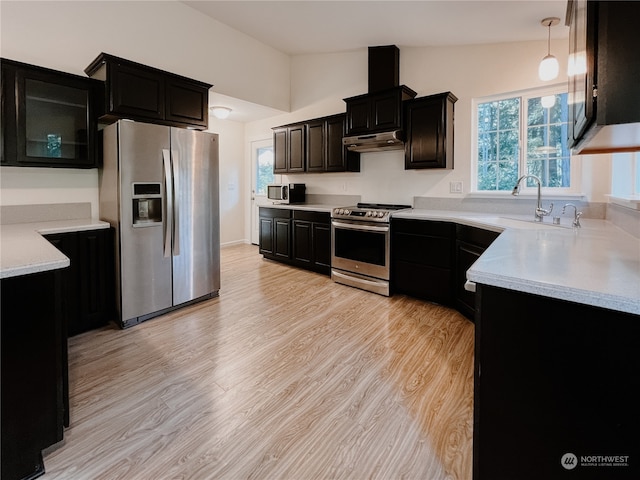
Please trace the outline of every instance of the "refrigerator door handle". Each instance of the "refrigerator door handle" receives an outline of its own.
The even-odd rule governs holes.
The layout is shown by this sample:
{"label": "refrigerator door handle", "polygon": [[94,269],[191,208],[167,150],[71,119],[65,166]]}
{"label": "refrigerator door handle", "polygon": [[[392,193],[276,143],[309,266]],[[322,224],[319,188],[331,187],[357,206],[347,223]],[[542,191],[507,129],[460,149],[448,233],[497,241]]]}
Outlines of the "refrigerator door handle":
{"label": "refrigerator door handle", "polygon": [[[173,255],[176,256],[180,255],[180,239],[179,224],[180,226],[179,217],[179,202],[176,194],[173,207],[174,216],[173,225]],[[179,155],[177,150],[172,150],[171,154],[172,158],[173,180],[174,190],[178,184],[179,186]]]}
{"label": "refrigerator door handle", "polygon": [[164,257],[171,257],[171,237],[173,229],[173,187],[171,167],[171,157],[169,149],[162,149],[163,159],[164,174],[165,186],[165,204],[164,213],[165,217],[164,228],[164,245],[163,251]]}

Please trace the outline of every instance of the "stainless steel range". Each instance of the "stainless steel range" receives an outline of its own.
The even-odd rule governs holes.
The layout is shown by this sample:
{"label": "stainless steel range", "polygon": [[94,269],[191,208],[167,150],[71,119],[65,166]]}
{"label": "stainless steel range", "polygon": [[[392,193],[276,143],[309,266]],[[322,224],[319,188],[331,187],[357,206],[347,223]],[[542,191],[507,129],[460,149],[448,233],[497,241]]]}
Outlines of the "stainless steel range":
{"label": "stainless steel range", "polygon": [[399,205],[360,203],[355,206],[333,208],[331,225],[332,245],[332,263],[331,278],[336,282],[366,290],[386,296],[390,295],[389,283],[390,279],[390,220],[393,212],[412,208],[407,205]]}

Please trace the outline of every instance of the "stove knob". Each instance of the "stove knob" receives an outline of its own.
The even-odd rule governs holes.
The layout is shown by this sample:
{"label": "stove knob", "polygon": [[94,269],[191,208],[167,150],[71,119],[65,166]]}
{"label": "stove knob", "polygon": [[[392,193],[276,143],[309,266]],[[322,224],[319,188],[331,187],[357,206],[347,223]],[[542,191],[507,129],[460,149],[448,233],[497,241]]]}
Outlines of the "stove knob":
{"label": "stove knob", "polygon": [[384,215],[384,213],[382,212],[377,212],[377,214],[378,218],[382,218]]}
{"label": "stove knob", "polygon": [[350,210],[348,209],[344,209],[344,213],[345,215],[349,215],[350,214]]}
{"label": "stove knob", "polygon": [[373,212],[367,211],[365,215],[367,217],[371,217],[372,213]]}
{"label": "stove knob", "polygon": [[343,215],[345,212],[345,210],[343,209],[339,209],[339,214]]}

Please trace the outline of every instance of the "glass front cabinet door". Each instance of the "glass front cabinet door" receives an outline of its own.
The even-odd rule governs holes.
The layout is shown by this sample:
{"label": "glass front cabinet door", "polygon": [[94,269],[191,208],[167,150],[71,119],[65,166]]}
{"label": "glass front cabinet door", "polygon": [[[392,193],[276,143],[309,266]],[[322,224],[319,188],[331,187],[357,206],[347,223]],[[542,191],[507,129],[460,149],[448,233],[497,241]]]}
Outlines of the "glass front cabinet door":
{"label": "glass front cabinet door", "polygon": [[91,79],[14,62],[3,60],[3,96],[5,100],[3,113],[8,121],[15,120],[15,130],[3,127],[3,150],[2,163],[6,165],[81,168],[94,168],[99,166],[99,155],[96,146],[98,112],[95,111],[102,94],[103,83]]}

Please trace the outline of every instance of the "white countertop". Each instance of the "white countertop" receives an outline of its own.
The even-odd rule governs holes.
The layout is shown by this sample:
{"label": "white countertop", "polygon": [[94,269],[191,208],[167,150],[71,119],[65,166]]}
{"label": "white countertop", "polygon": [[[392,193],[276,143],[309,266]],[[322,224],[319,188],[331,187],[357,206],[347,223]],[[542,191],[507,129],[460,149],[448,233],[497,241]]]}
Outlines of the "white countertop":
{"label": "white countertop", "polygon": [[260,205],[260,207],[267,208],[274,208],[294,210],[312,211],[332,213],[333,208],[337,208],[344,205],[315,204],[290,204],[268,203],[269,204]]}
{"label": "white countertop", "polygon": [[109,223],[88,218],[89,219],[61,220],[46,222],[6,224],[0,226],[0,279],[63,268],[67,267],[70,263],[69,259],[44,238],[43,235],[109,228]]}
{"label": "white countertop", "polygon": [[531,222],[533,216],[505,215],[486,215],[453,211],[438,211],[413,209],[392,214],[394,218],[400,218],[447,221],[503,232],[471,267],[467,272],[468,280],[478,283],[640,315],[640,240],[605,220],[581,219],[582,229],[570,228],[571,218],[562,217],[562,227]]}

